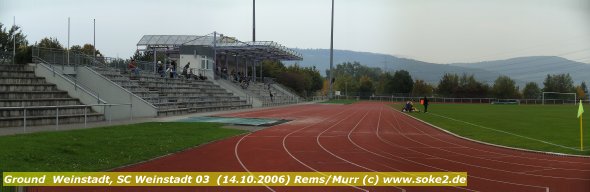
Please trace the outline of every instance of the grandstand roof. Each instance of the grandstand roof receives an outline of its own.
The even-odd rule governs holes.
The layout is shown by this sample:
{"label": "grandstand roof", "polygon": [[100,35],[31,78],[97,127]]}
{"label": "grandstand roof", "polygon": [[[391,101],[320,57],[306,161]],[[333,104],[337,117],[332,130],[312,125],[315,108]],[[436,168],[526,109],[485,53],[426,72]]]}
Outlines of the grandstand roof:
{"label": "grandstand roof", "polygon": [[[223,34],[213,33],[205,36],[187,35],[144,35],[137,44],[137,46],[146,46],[146,48],[157,47],[179,48],[180,46],[187,45],[200,45],[213,47],[220,54],[240,55],[249,57],[258,60],[268,59],[285,60],[302,60],[302,55],[273,41],[242,42],[234,38],[221,35]],[[214,35],[218,36],[215,39]]]}

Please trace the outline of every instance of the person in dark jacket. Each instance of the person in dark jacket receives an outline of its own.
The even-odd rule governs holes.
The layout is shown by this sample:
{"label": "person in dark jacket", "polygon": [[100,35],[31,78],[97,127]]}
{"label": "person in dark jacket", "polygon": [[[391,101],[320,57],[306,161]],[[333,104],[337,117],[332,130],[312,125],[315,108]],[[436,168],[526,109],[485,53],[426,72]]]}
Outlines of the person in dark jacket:
{"label": "person in dark jacket", "polygon": [[423,98],[424,112],[425,113],[427,113],[427,109],[428,109],[429,102],[426,96]]}

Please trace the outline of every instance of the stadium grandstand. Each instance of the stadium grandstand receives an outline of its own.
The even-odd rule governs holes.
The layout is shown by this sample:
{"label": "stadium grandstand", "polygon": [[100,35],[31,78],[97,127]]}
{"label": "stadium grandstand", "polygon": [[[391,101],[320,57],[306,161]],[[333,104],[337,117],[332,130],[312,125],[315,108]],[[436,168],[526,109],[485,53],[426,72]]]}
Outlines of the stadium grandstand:
{"label": "stadium grandstand", "polygon": [[99,55],[87,55],[79,52],[51,49],[40,47],[33,47],[33,63],[26,65],[16,65],[4,58],[1,64],[0,95],[0,127],[32,126],[71,123],[83,123],[95,121],[132,119],[136,117],[152,117],[176,115],[191,113],[227,110],[280,105],[296,103],[303,100],[287,88],[268,78],[261,77],[262,71],[261,60],[301,60],[303,56],[273,41],[242,42],[236,39],[215,32],[204,36],[188,35],[144,35],[137,44],[138,51],[156,56],[164,52],[165,58],[157,57],[152,61],[134,61],[138,72],[129,69],[130,60],[106,57]]}

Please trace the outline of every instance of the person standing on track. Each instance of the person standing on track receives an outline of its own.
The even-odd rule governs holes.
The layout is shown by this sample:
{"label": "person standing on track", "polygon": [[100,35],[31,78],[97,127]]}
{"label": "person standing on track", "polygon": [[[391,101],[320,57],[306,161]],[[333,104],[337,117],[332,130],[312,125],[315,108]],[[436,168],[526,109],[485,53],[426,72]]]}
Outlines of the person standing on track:
{"label": "person standing on track", "polygon": [[273,100],[273,96],[274,96],[270,90],[269,89],[269,94],[271,102],[275,102]]}
{"label": "person standing on track", "polygon": [[424,112],[425,113],[427,113],[427,109],[429,104],[428,101],[427,97],[426,96],[423,98]]}

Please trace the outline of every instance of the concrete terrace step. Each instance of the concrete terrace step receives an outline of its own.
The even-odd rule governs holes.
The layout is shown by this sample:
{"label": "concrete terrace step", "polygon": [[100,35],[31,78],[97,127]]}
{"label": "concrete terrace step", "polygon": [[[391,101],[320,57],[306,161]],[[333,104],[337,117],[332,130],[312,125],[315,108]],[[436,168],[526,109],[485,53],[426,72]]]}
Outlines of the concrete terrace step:
{"label": "concrete terrace step", "polygon": [[161,92],[160,91],[159,96],[168,97],[229,97],[234,95],[230,93],[223,93],[219,94],[211,93],[193,92],[177,92],[172,91],[168,92]]}
{"label": "concrete terrace step", "polygon": [[36,77],[34,73],[35,72],[29,71],[8,71],[0,69],[0,77],[25,77],[32,78]]}
{"label": "concrete terrace step", "polygon": [[[56,116],[27,116],[27,126],[48,125],[56,124]],[[19,127],[23,126],[24,119],[21,115],[21,117],[0,117],[0,127]],[[73,115],[59,115],[59,124],[80,123],[84,123],[84,114],[77,114]],[[87,122],[105,121],[103,114],[94,113],[86,113]]]}
{"label": "concrete terrace step", "polygon": [[0,84],[41,84],[46,83],[46,82],[45,78],[39,77],[0,77]]}
{"label": "concrete terrace step", "polygon": [[156,90],[164,92],[172,91],[187,92],[191,92],[200,91],[206,93],[228,93],[225,89],[219,88],[208,88],[204,89],[192,87],[145,87],[151,90]]}
{"label": "concrete terrace step", "polygon": [[185,114],[190,113],[206,112],[215,111],[225,110],[242,109],[251,108],[251,105],[245,105],[235,106],[227,105],[225,106],[208,107],[188,108],[171,109],[167,110],[159,110],[158,112],[158,116],[172,116]]}
{"label": "concrete terrace step", "polygon": [[0,84],[0,91],[12,92],[15,91],[56,91],[58,90],[56,86],[57,85],[51,84],[46,83],[44,84]]}
{"label": "concrete terrace step", "polygon": [[1,67],[0,72],[1,70],[12,71],[24,71],[26,70],[25,66],[27,65],[21,64],[5,64],[1,65]]}
{"label": "concrete terrace step", "polygon": [[13,107],[32,106],[50,106],[71,105],[81,105],[81,104],[78,99],[70,98],[48,98],[44,99],[14,99],[0,100],[0,107]]}
{"label": "concrete terrace step", "polygon": [[64,98],[69,97],[68,93],[65,91],[16,91],[14,92],[0,92],[0,99],[39,99],[58,98]]}
{"label": "concrete terrace step", "polygon": [[166,108],[173,108],[190,107],[211,106],[215,106],[234,105],[239,105],[244,104],[247,102],[240,100],[237,100],[233,101],[204,101],[184,102],[164,103],[155,103],[156,106]]}
{"label": "concrete terrace step", "polygon": [[[30,107],[26,109],[26,116],[56,116],[58,113],[58,108],[50,108],[40,107],[38,108],[34,107]],[[67,115],[84,114],[84,112],[88,113],[92,113],[91,107],[77,106],[73,106],[69,107],[59,107],[59,115]],[[0,109],[0,117],[23,117],[25,112],[24,109],[16,108],[11,109]]]}
{"label": "concrete terrace step", "polygon": [[100,69],[94,69],[99,73],[108,78],[147,101],[159,107],[158,112],[159,115],[175,115],[198,112],[221,110],[236,108],[252,107],[246,103],[248,102],[243,100],[210,81],[204,80],[200,80],[160,77],[159,75],[150,73],[141,73],[137,76],[130,74],[121,74],[118,70]]}

